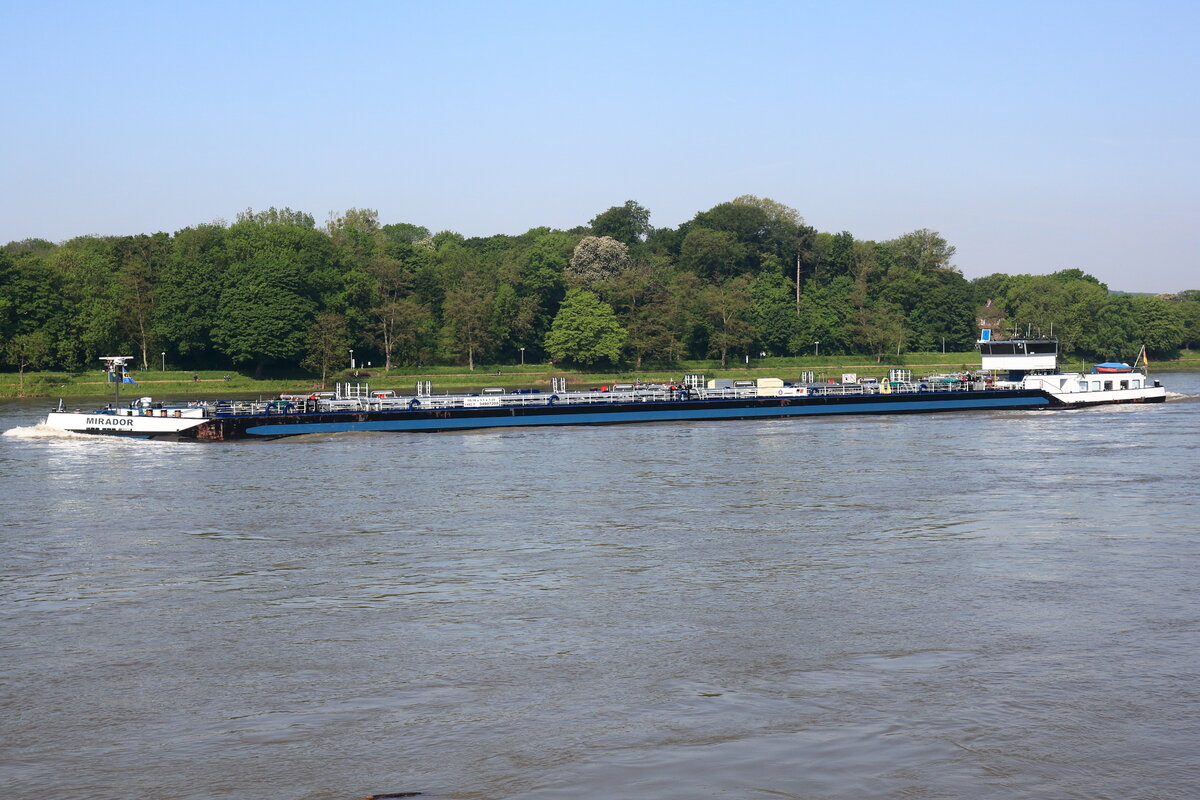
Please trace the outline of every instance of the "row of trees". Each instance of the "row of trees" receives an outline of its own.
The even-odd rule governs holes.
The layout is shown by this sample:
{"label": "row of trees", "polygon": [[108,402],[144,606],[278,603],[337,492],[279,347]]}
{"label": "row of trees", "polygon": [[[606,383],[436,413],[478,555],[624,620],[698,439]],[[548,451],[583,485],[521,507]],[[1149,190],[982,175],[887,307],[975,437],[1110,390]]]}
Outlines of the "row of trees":
{"label": "row of trees", "polygon": [[93,369],[99,355],[132,352],[146,369],[164,354],[171,365],[187,368],[304,368],[323,375],[345,364],[351,348],[360,360],[383,366],[549,360],[572,365],[667,364],[690,358],[735,358],[745,354],[791,355],[812,352],[881,355],[900,350],[970,349],[981,321],[997,328],[1028,326],[1061,337],[1064,349],[1094,358],[1131,358],[1142,342],[1157,356],[1200,343],[1200,291],[1162,297],[1113,294],[1098,280],[1074,269],[1043,276],[998,274],[968,282],[951,262],[956,250],[934,231],[919,230],[886,242],[856,240],[850,233],[817,233],[793,209],[772,200],[745,195],[702,212],[676,228],[652,228],[648,211],[633,200],[601,212],[586,226],[567,231],[539,227],[520,235],[471,238],[405,223],[383,225],[372,210],[351,209],[319,226],[311,215],[285,208],[243,212],[233,224],[204,224],[167,234],[79,238],[58,244],[36,239],[9,243],[0,252],[0,333],[5,367]]}

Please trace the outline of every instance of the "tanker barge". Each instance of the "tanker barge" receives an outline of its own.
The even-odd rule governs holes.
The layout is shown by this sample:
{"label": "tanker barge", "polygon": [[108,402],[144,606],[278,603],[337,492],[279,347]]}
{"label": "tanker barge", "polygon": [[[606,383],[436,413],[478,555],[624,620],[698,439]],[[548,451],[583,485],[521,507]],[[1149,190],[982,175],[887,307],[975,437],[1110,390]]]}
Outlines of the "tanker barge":
{"label": "tanker barge", "polygon": [[[788,383],[771,377],[745,381],[707,380],[691,374],[678,384],[628,385],[569,391],[564,378],[554,378],[551,391],[488,389],[476,394],[434,394],[429,382],[421,382],[412,394],[373,390],[364,383],[339,383],[335,392],[282,396],[270,401],[158,403],[147,397],[90,411],[68,411],[62,403],[47,416],[46,424],[70,432],[138,438],[168,438],[203,441],[276,438],[307,434],[351,432],[433,432],[487,428],[681,421],[766,419],[859,414],[933,413],[958,411],[1067,409],[1117,403],[1153,403],[1165,401],[1165,388],[1139,371],[1100,374],[1066,373],[1057,371],[1057,342],[1049,338],[979,342],[983,368],[978,372],[913,379],[908,370],[892,370],[887,381],[857,380],[856,375],[843,375],[841,381]],[[107,357],[111,368],[124,368],[123,357]]]}

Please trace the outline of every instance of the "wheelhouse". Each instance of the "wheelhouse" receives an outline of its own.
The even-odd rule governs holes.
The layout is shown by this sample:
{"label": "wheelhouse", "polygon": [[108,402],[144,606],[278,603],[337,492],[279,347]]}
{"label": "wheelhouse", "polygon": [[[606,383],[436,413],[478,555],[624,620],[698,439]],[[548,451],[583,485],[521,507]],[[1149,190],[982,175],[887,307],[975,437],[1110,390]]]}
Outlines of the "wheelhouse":
{"label": "wheelhouse", "polygon": [[1038,339],[982,340],[977,343],[981,354],[981,366],[984,371],[999,373],[1007,373],[1007,379],[1011,381],[1020,381],[1025,375],[1033,373],[1054,372],[1057,368],[1057,360],[1059,344],[1058,340],[1053,338],[1040,338]]}

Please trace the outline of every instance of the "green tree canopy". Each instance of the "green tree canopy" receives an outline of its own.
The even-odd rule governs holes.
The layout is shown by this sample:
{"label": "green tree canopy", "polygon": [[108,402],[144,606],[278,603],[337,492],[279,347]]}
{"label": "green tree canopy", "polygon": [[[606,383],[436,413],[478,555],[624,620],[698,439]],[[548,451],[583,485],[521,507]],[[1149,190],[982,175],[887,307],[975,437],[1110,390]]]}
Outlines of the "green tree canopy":
{"label": "green tree canopy", "polygon": [[603,302],[591,291],[580,289],[571,289],[567,294],[545,339],[545,350],[552,360],[587,366],[603,363],[614,363],[619,360],[627,337],[626,331],[620,324],[611,306]]}
{"label": "green tree canopy", "polygon": [[315,220],[313,216],[305,212],[296,211],[287,207],[281,208],[271,207],[264,211],[256,212],[249,208],[237,214],[237,221],[257,225],[284,225],[311,228],[315,227]]}
{"label": "green tree canopy", "polygon": [[597,237],[609,237],[631,247],[641,242],[651,229],[649,224],[650,212],[639,204],[632,200],[628,200],[621,206],[615,206],[599,214],[590,221],[593,235]]}
{"label": "green tree canopy", "polygon": [[[1143,342],[1158,359],[1184,346],[1200,347],[1200,291],[1161,297],[1122,296],[1077,267],[1047,275],[995,274],[968,282],[953,265],[954,247],[940,234],[925,227],[885,242],[856,239],[849,231],[816,233],[796,210],[771,198],[743,195],[699,213],[677,227],[652,229],[648,211],[632,200],[567,231],[537,225],[523,233],[468,237],[407,222],[386,224],[372,208],[351,207],[316,227],[310,214],[285,207],[239,213],[234,223],[215,222],[166,233],[80,237],[58,244],[33,238],[10,242],[0,250],[0,344],[35,332],[49,342],[46,368],[95,368],[98,355],[135,352],[144,366],[165,350],[173,363],[201,368],[272,364],[294,370],[307,352],[305,337],[321,314],[343,318],[350,348],[391,368],[399,364],[499,361],[542,360],[551,341],[559,358],[675,361],[759,350],[781,355],[811,352],[819,339],[822,351],[882,354],[902,349],[968,348],[981,321],[999,332],[1055,334],[1063,351],[1089,358],[1131,358]],[[567,289],[586,290],[613,312],[625,349],[588,350],[564,323],[580,313],[581,294],[567,302]]]}
{"label": "green tree canopy", "polygon": [[351,341],[345,318],[339,314],[327,311],[319,313],[307,333],[305,341],[305,356],[300,366],[320,375],[322,389],[324,388],[328,373],[348,358]]}
{"label": "green tree canopy", "polygon": [[200,363],[211,355],[213,347],[211,333],[216,321],[216,312],[225,283],[228,259],[225,247],[226,229],[220,225],[208,224],[182,230],[175,234],[170,252],[158,271],[154,326],[158,339],[176,355],[181,356],[193,363]]}
{"label": "green tree canopy", "polygon": [[954,269],[951,261],[957,249],[937,233],[928,229],[919,229],[888,242],[895,255],[896,262],[900,265],[919,272]]}
{"label": "green tree canopy", "polygon": [[706,309],[710,328],[709,353],[720,357],[721,365],[725,367],[730,351],[747,352],[753,341],[753,329],[750,319],[752,304],[750,280],[747,276],[739,276],[721,284],[711,284],[702,291],[701,300]]}
{"label": "green tree canopy", "polygon": [[449,291],[444,306],[445,331],[450,350],[466,358],[469,369],[474,370],[476,355],[492,344],[494,332],[492,321],[495,308],[495,293],[478,283],[459,286]]}
{"label": "green tree canopy", "polygon": [[19,396],[25,397],[25,372],[27,368],[39,368],[45,366],[50,360],[52,349],[51,339],[45,331],[36,331],[31,333],[20,334],[7,341],[0,356],[8,363],[17,367],[19,374]]}
{"label": "green tree canopy", "polygon": [[792,339],[796,334],[799,320],[794,296],[795,288],[793,281],[774,271],[765,271],[756,277],[751,287],[752,304],[750,314],[756,345],[773,356],[793,353]]}
{"label": "green tree canopy", "polygon": [[315,310],[313,302],[284,287],[260,280],[247,279],[232,286],[222,293],[216,316],[217,320],[212,333],[214,344],[236,364],[254,363],[257,377],[261,377],[264,366],[269,363],[296,362],[305,349],[306,335]]}
{"label": "green tree canopy", "polygon": [[1173,353],[1181,347],[1185,339],[1184,318],[1177,306],[1163,298],[1154,296],[1134,297],[1133,304],[1139,342],[1144,345],[1153,354],[1160,356]]}
{"label": "green tree canopy", "polygon": [[746,257],[746,249],[738,240],[735,233],[700,227],[689,230],[681,245],[679,259],[681,267],[703,277],[717,279],[734,275],[739,273]]}
{"label": "green tree canopy", "polygon": [[428,228],[409,223],[395,223],[382,226],[381,231],[385,242],[395,242],[407,244],[413,244],[432,238]]}

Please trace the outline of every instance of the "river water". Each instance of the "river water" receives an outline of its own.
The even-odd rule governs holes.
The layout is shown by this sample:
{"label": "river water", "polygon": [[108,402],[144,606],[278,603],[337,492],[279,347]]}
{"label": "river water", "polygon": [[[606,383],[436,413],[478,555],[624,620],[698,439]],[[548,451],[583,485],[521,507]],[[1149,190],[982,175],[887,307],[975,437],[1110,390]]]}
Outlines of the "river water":
{"label": "river water", "polygon": [[0,404],[0,468],[0,781],[4,798],[334,800],[401,791],[462,800],[592,798],[1179,798],[1200,796],[1200,604],[1196,595],[1200,547],[1200,373],[1159,376],[1175,394],[1165,405],[1064,412],[999,412],[418,434],[358,434],[210,445],[54,437],[34,428],[43,411],[31,404]]}

